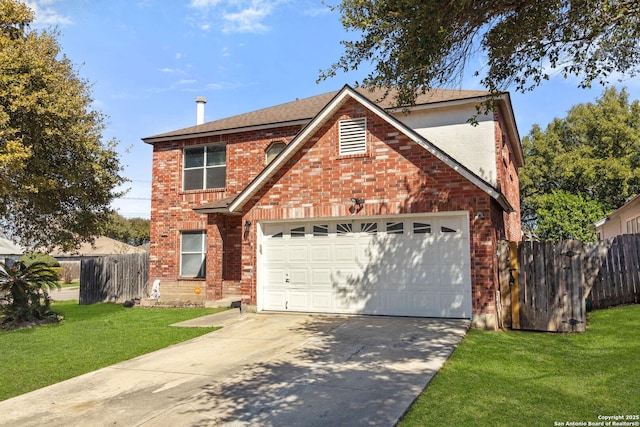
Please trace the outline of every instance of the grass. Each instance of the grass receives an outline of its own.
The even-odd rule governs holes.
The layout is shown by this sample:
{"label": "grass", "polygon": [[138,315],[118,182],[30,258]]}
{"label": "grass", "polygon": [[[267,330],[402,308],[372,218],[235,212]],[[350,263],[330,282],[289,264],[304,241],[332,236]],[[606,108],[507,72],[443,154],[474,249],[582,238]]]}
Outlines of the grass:
{"label": "grass", "polygon": [[0,401],[79,375],[211,332],[217,328],[188,328],[167,326],[173,323],[220,311],[215,309],[184,308],[164,309],[125,308],[120,304],[110,304],[78,305],[75,300],[52,304],[53,310],[64,315],[65,319],[62,323],[6,332],[0,330]]}
{"label": "grass", "polygon": [[508,426],[519,425],[548,426],[569,421],[586,422],[597,422],[599,415],[636,415],[640,413],[640,304],[592,312],[589,316],[587,332],[582,334],[557,334],[519,331],[495,332],[471,330],[430,384],[412,406],[399,425],[403,427],[439,425],[463,426]]}
{"label": "grass", "polygon": [[58,284],[63,288],[79,287],[80,283],[80,281],[79,280],[75,280],[69,283],[65,283],[64,281],[59,281]]}

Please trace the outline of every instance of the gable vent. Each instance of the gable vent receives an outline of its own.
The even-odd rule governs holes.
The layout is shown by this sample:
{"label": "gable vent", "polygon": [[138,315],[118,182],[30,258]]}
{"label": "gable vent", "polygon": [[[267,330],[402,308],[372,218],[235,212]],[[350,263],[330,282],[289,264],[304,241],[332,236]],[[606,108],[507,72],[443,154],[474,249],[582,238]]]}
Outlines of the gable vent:
{"label": "gable vent", "polygon": [[366,153],[366,118],[356,118],[339,121],[339,154],[342,155],[357,154]]}

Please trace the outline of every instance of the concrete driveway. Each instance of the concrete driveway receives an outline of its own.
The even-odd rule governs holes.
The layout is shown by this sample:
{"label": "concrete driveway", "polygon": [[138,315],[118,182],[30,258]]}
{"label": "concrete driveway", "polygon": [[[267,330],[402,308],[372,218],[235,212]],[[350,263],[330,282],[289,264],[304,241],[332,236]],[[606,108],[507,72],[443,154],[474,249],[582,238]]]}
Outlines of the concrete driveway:
{"label": "concrete driveway", "polygon": [[0,402],[0,425],[25,426],[211,426],[218,425],[285,426],[394,425],[424,388],[468,330],[468,321],[453,320],[363,316],[332,316],[297,314],[240,314],[236,309],[187,322],[182,325],[218,325],[224,327],[213,333],[7,400]]}

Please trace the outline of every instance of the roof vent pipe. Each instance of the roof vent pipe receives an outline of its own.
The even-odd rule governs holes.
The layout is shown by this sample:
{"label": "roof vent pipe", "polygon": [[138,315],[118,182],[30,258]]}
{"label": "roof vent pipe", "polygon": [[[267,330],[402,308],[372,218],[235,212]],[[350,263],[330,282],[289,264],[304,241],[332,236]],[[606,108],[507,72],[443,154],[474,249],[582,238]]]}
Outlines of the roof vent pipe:
{"label": "roof vent pipe", "polygon": [[196,115],[196,125],[199,125],[204,123],[204,115],[205,105],[207,101],[206,97],[201,96],[197,96],[196,99],[197,108]]}

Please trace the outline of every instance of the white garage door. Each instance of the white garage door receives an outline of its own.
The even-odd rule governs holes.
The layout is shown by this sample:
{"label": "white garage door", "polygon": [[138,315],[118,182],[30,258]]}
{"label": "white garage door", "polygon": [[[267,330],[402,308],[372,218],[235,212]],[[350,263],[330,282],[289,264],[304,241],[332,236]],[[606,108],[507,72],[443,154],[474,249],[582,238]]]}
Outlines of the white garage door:
{"label": "white garage door", "polygon": [[471,292],[468,217],[465,213],[451,216],[399,216],[371,219],[315,220],[311,222],[261,223],[262,233],[258,256],[261,268],[259,272],[258,303],[262,310],[391,315],[431,317],[471,318]]}

